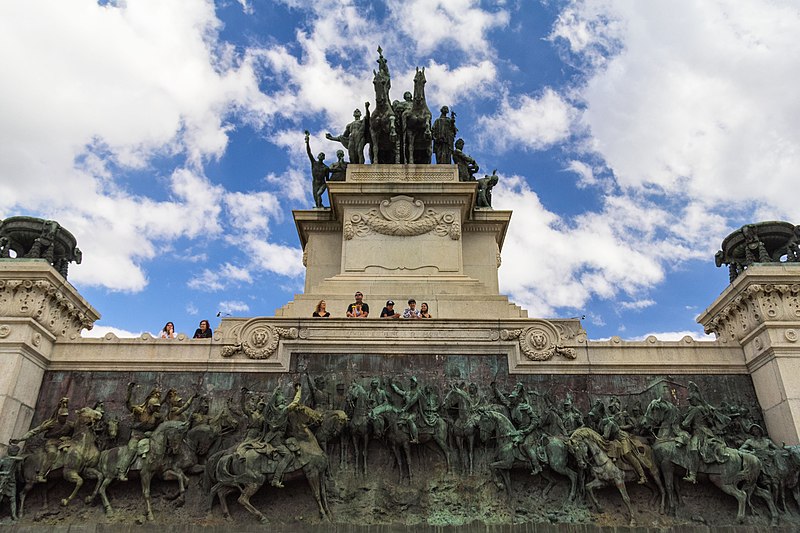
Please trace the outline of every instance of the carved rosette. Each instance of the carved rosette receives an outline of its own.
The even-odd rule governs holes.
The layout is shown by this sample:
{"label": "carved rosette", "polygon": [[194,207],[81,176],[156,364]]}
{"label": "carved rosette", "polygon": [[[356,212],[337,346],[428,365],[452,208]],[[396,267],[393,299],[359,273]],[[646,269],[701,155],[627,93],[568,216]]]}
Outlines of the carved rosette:
{"label": "carved rosette", "polygon": [[541,321],[537,324],[524,329],[507,330],[503,329],[500,333],[500,339],[505,340],[518,339],[521,352],[529,359],[535,361],[546,361],[557,355],[569,359],[577,359],[576,349],[563,347],[559,342],[560,338],[559,332],[553,324],[545,321]]}
{"label": "carved rosette", "polygon": [[281,338],[296,339],[299,331],[295,328],[284,328],[264,323],[259,320],[254,320],[245,324],[236,334],[237,344],[230,346],[224,346],[221,353],[222,357],[231,357],[241,351],[250,359],[267,359],[274,355],[278,347]]}
{"label": "carved rosette", "polygon": [[8,279],[0,281],[0,316],[32,318],[57,337],[75,336],[79,335],[82,329],[89,329],[93,327],[94,319],[88,315],[74,304],[69,297],[62,292],[58,286],[47,280],[32,280]]}
{"label": "carved rosette", "polygon": [[800,284],[753,284],[745,288],[727,305],[709,321],[704,325],[705,333],[714,333],[718,339],[724,342],[739,342],[748,335],[760,324],[771,321],[797,321],[800,317]]}
{"label": "carved rosette", "polygon": [[426,209],[422,201],[406,196],[400,195],[381,202],[378,209],[372,209],[365,213],[354,213],[345,221],[343,234],[346,240],[350,240],[356,237],[362,237],[373,232],[384,235],[399,236],[415,236],[433,232],[438,236],[449,236],[453,241],[461,238],[461,228],[454,214],[449,212],[440,213],[431,208]]}

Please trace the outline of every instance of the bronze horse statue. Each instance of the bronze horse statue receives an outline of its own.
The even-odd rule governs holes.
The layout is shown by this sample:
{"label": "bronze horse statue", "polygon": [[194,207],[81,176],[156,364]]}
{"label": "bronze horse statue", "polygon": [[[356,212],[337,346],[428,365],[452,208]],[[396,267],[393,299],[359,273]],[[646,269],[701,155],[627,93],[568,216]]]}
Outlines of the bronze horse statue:
{"label": "bronze horse statue", "polygon": [[[645,425],[656,433],[657,438],[652,447],[654,459],[663,476],[666,496],[666,510],[674,514],[680,502],[680,495],[674,482],[675,468],[688,469],[690,461],[688,446],[688,434],[680,428],[679,412],[677,406],[660,398],[650,402],[645,414]],[[725,493],[734,497],[738,502],[737,521],[743,522],[747,505],[753,493],[764,499],[769,508],[773,523],[777,521],[777,509],[773,501],[773,497],[769,489],[758,487],[757,483],[763,467],[760,460],[755,455],[726,447],[721,452],[729,458],[723,463],[708,464],[702,461],[697,472],[706,473],[710,481]]]}
{"label": "bronze horse statue", "polygon": [[[629,524],[632,528],[636,525],[630,500],[625,483],[625,472],[610,459],[604,448],[603,437],[589,427],[582,427],[574,431],[568,441],[572,451],[582,468],[590,467],[595,478],[584,486],[596,510],[602,514],[602,508],[594,495],[594,489],[610,485],[616,486],[621,495],[629,517]],[[654,475],[658,477],[657,470]]]}
{"label": "bronze horse statue", "polygon": [[[97,446],[94,424],[103,418],[102,412],[88,407],[78,409],[73,435],[64,441],[46,444],[29,455],[23,461],[20,474],[25,485],[20,493],[20,506],[19,515],[22,516],[26,497],[35,484],[41,482],[41,476],[48,478],[53,474],[60,471],[62,478],[75,484],[74,489],[68,497],[61,500],[61,505],[66,506],[74,498],[84,482],[83,476],[93,479],[97,478],[99,474],[95,467],[99,459],[100,451]],[[57,447],[55,461],[49,464],[49,471],[41,472],[43,464],[48,464],[48,447]],[[48,507],[45,487],[44,500],[44,508]]]}
{"label": "bronze horse statue", "polygon": [[[494,461],[489,464],[498,479],[498,485],[505,490],[507,501],[511,500],[512,494],[510,473],[512,468],[531,468],[531,454],[536,453],[536,438],[534,434],[529,434],[520,440],[521,435],[507,416],[494,408],[482,408],[475,411],[470,418],[469,424],[478,429],[481,440],[485,442],[493,439],[497,440],[497,453]],[[580,474],[569,467],[569,449],[563,438],[553,436],[549,436],[545,445],[547,456],[547,466],[553,471],[570,479],[570,490],[566,498],[571,502],[577,497]],[[555,484],[555,478],[543,471],[542,475],[549,482],[544,492],[545,496]]]}
{"label": "bronze horse statue", "polygon": [[[400,428],[400,415],[403,411],[387,402],[370,409],[369,416],[373,423],[374,432],[376,436],[385,436],[394,454],[398,466],[400,482],[402,481],[404,473],[403,465],[405,462],[409,483],[412,479],[410,449],[411,439],[407,428]],[[430,432],[420,431],[418,436],[419,444],[424,444],[431,441],[435,442],[444,455],[449,473],[451,466],[447,445],[447,423],[443,418],[439,418]]]}
{"label": "bronze horse statue", "polygon": [[442,409],[447,412],[455,411],[455,416],[449,426],[461,464],[464,473],[472,476],[474,471],[474,448],[476,431],[475,426],[468,423],[474,408],[468,393],[453,385],[446,395],[442,403]]}
{"label": "bronze horse statue", "polygon": [[410,110],[402,116],[402,131],[404,132],[405,162],[409,164],[430,164],[432,155],[431,111],[427,106],[424,89],[426,80],[423,66],[422,70],[417,67],[414,82],[413,104]]}
{"label": "bronze horse statue", "polygon": [[370,147],[371,163],[398,163],[400,159],[400,139],[397,132],[396,116],[390,104],[389,95],[390,78],[383,72],[374,72],[373,84],[375,89],[376,106],[370,117],[369,125],[371,142]]}
{"label": "bronze horse statue", "polygon": [[348,427],[354,451],[355,467],[356,473],[362,473],[366,476],[367,470],[368,449],[371,430],[371,423],[368,416],[369,412],[368,395],[363,386],[354,381],[348,389],[346,400],[346,411],[349,417]]}
{"label": "bronze horse statue", "polygon": [[149,451],[142,459],[142,465],[139,473],[143,496],[145,500],[146,510],[146,516],[149,521],[154,521],[150,491],[152,478],[157,476],[166,481],[177,480],[179,484],[178,502],[182,502],[188,481],[187,477],[176,463],[186,434],[189,428],[189,422],[175,421],[164,421],[157,427],[149,438]]}
{"label": "bronze horse statue", "polygon": [[[239,422],[226,405],[220,412],[205,423],[199,424],[188,430],[177,451],[170,456],[171,470],[192,474],[202,473],[206,467],[202,463],[207,456],[215,453],[221,448],[223,436],[237,429]],[[129,471],[141,471],[144,462],[138,455],[139,440],[133,436],[127,444],[101,452],[97,468],[100,474],[92,495],[86,498],[86,504],[90,503],[99,495],[105,511],[109,515],[113,514],[106,490],[114,480],[127,481]],[[183,487],[175,497],[179,506],[183,501]],[[184,475],[183,480],[189,480]],[[176,475],[175,479],[182,479]]]}
{"label": "bronze horse statue", "polygon": [[[752,454],[725,447],[724,453],[729,457],[724,463],[717,463],[709,464],[702,461],[697,472],[707,474],[710,481],[724,492],[736,498],[738,504],[737,519],[740,523],[744,521],[746,504],[751,494],[756,491],[756,483],[761,472],[762,466],[760,460]],[[656,442],[653,446],[654,457],[664,477],[667,497],[667,508],[673,512],[677,509],[673,497],[675,493],[674,484],[675,466],[687,469],[690,463],[689,453],[686,446],[679,445],[676,441],[669,440]],[[774,505],[770,498],[768,504],[772,509]]]}
{"label": "bronze horse statue", "polygon": [[[235,446],[210,457],[207,463],[203,484],[209,492],[208,507],[211,508],[215,496],[218,498],[225,517],[230,517],[226,499],[228,494],[239,490],[238,502],[263,523],[267,522],[266,516],[253,506],[250,499],[275,472],[277,461],[269,454],[258,453],[246,461],[240,461],[236,455]],[[293,454],[293,458],[285,473],[302,471],[306,478],[316,501],[321,518],[331,520],[331,514],[327,501],[327,494],[323,478],[328,466],[328,458],[309,429],[309,425],[318,425],[322,422],[321,415],[312,409],[302,405],[298,405],[289,410],[287,432],[290,436],[285,441],[285,445]]]}

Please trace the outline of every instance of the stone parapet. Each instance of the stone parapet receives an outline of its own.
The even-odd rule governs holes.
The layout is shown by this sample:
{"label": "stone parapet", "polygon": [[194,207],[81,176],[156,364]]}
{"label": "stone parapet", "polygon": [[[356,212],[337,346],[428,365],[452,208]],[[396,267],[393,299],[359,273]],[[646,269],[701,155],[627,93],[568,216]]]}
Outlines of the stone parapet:
{"label": "stone parapet", "polygon": [[748,374],[741,347],[712,342],[699,342],[687,337],[680,341],[659,341],[653,337],[638,342],[628,342],[615,338],[605,341],[587,341],[579,320],[508,319],[504,320],[428,320],[286,319],[266,318],[225,318],[211,340],[194,340],[181,336],[173,340],[154,338],[147,333],[138,338],[120,339],[109,333],[103,339],[82,339],[60,342],[55,345],[49,366],[49,370],[107,370],[153,372],[172,371],[284,373],[288,371],[293,357],[360,353],[386,357],[416,355],[435,357],[454,355],[503,356],[508,360],[509,374],[573,374],[655,374],[676,375]]}

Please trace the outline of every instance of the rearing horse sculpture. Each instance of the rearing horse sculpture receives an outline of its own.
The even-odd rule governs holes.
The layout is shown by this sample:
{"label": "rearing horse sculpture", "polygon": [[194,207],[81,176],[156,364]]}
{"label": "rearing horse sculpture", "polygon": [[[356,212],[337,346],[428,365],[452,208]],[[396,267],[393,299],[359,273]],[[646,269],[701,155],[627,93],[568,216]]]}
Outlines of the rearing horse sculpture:
{"label": "rearing horse sculpture", "polygon": [[396,117],[390,104],[388,91],[390,84],[390,78],[383,72],[374,72],[373,84],[375,88],[376,106],[370,117],[369,123],[371,140],[370,150],[372,163],[399,163],[400,141],[396,131]]}
{"label": "rearing horse sculpture", "polygon": [[414,79],[414,91],[412,108],[402,116],[402,129],[405,133],[404,145],[406,149],[405,159],[408,164],[430,164],[432,155],[431,112],[426,103],[424,89],[426,81],[423,67],[420,71],[417,67]]}

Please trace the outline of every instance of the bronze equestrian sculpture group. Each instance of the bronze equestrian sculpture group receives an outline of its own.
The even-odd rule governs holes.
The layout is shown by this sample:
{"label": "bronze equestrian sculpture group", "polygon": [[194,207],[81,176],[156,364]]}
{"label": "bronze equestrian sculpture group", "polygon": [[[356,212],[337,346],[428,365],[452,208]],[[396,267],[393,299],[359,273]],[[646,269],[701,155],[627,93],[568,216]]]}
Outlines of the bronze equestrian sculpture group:
{"label": "bronze equestrian sculpture group", "polygon": [[[88,478],[96,484],[85,500],[89,504],[99,495],[106,513],[113,513],[106,490],[112,484],[139,477],[147,519],[154,520],[150,489],[153,477],[177,482],[174,504],[183,504],[191,475],[201,475],[209,507],[218,499],[225,516],[229,516],[227,496],[237,494],[238,502],[262,522],[267,517],[249,501],[265,484],[278,491],[294,471],[306,478],[323,521],[333,519],[326,490],[342,475],[365,476],[376,471],[368,449],[386,446],[401,483],[413,483],[411,445],[441,458],[442,475],[478,476],[491,475],[506,501],[512,500],[511,471],[518,468],[548,480],[547,492],[562,476],[570,482],[565,502],[578,502],[586,492],[597,510],[601,509],[594,489],[609,485],[618,488],[631,524],[634,517],[626,483],[639,482],[649,487],[662,512],[676,512],[680,503],[675,476],[679,471],[684,483],[696,483],[700,474],[738,501],[737,520],[742,521],[758,496],[768,507],[773,524],[778,522],[778,505],[787,510],[785,493],[791,493],[800,507],[800,447],[782,447],[771,441],[745,408],[734,405],[711,406],[694,383],[688,385],[688,406],[681,410],[669,395],[652,399],[644,413],[636,401],[623,408],[619,398],[596,399],[584,416],[569,394],[560,405],[520,382],[507,393],[493,382],[487,391],[470,382],[420,383],[412,376],[407,382],[374,376],[353,379],[349,387],[306,375],[293,385],[291,397],[283,385],[262,393],[243,388],[238,398],[191,396],[185,401],[172,389],[162,402],[161,390],[154,386],[139,404],[133,398],[137,386],[130,384],[126,404],[127,413],[107,413],[103,403],[70,412],[68,397],[61,400],[51,416],[14,442],[13,454],[0,459],[0,486],[8,496],[14,490],[12,517],[16,515],[16,490],[19,486],[19,516],[32,489],[58,477],[76,485],[61,504],[67,506]],[[328,459],[337,449],[341,457],[353,457],[344,466]],[[25,442],[22,454],[16,445]],[[351,443],[352,455],[345,453]]]}

